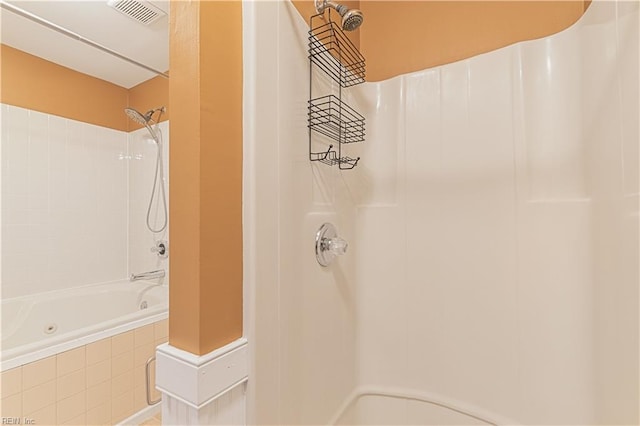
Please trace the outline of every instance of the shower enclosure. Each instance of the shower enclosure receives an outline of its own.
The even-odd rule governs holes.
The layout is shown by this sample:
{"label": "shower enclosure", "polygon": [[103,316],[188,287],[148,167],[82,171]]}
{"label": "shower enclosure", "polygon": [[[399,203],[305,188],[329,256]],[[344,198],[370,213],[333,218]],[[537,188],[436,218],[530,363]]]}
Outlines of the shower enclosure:
{"label": "shower enclosure", "polygon": [[[245,77],[245,226],[246,332],[253,351],[248,392],[248,424],[638,424],[638,261],[639,180],[638,83],[638,2],[594,1],[579,22],[556,36],[520,43],[466,60],[350,89],[345,99],[367,118],[367,132],[357,168],[346,171],[308,160],[306,118],[308,85],[307,24],[289,2],[247,2],[244,9]],[[332,222],[349,243],[349,251],[328,267],[319,266],[314,255],[314,236],[324,222]]]}

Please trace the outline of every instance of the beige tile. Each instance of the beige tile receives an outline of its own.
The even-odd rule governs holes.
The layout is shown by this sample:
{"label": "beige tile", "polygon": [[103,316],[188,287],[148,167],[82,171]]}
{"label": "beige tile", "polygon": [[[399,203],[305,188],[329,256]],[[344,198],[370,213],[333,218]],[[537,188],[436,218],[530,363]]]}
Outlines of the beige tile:
{"label": "beige tile", "polygon": [[116,356],[129,351],[133,351],[134,347],[134,332],[132,329],[131,331],[125,332],[112,337],[112,356]]}
{"label": "beige tile", "polygon": [[134,341],[134,345],[136,348],[154,342],[154,324],[150,324],[145,326],[137,328],[135,331]]}
{"label": "beige tile", "polygon": [[86,414],[86,425],[111,425],[111,401],[88,410]]}
{"label": "beige tile", "polygon": [[2,417],[22,417],[22,395],[19,393],[8,397],[4,398],[0,401],[0,413]]}
{"label": "beige tile", "polygon": [[84,346],[78,348],[58,354],[57,357],[57,373],[58,377],[63,376],[80,369],[84,367],[86,362],[85,350]]}
{"label": "beige tile", "polygon": [[152,342],[135,348],[134,355],[134,366],[145,365],[149,358],[155,356],[155,344],[156,343]]}
{"label": "beige tile", "polygon": [[91,409],[99,406],[111,401],[111,379],[100,384],[91,387],[87,389],[87,409]]}
{"label": "beige tile", "polygon": [[86,382],[86,371],[84,367],[83,368],[65,376],[59,377],[57,381],[57,400],[59,401],[85,390]]}
{"label": "beige tile", "polygon": [[29,389],[47,382],[56,378],[56,357],[52,356],[44,359],[27,364],[22,367],[22,386],[23,390]]}
{"label": "beige tile", "polygon": [[58,402],[57,407],[57,419],[58,423],[64,423],[85,413],[86,411],[86,391],[81,392]]}
{"label": "beige tile", "polygon": [[111,378],[111,358],[101,362],[87,367],[86,370],[86,387],[88,388],[94,386],[103,382]]}
{"label": "beige tile", "polygon": [[3,398],[16,394],[22,391],[22,367],[18,367],[2,372],[0,376],[1,396]]}
{"label": "beige tile", "polygon": [[117,423],[126,418],[130,416],[134,413],[134,392],[132,389],[131,391],[121,395],[116,398],[112,400],[111,415],[111,420],[113,424]]}
{"label": "beige tile", "polygon": [[[57,425],[56,414],[56,405],[52,404],[37,411],[30,414],[26,414],[24,417],[32,421],[32,424],[37,425]],[[26,421],[22,422],[26,424]]]}
{"label": "beige tile", "polygon": [[112,391],[111,389],[112,400],[116,399],[120,395],[124,394],[124,393],[133,391],[134,387],[134,381],[133,379],[134,375],[132,370],[112,379]]}
{"label": "beige tile", "polygon": [[168,338],[160,338],[155,340],[155,345],[156,347],[168,342]]}
{"label": "beige tile", "polygon": [[86,365],[92,365],[103,361],[111,358],[111,338],[106,338],[90,344],[86,346]]}
{"label": "beige tile", "polygon": [[134,364],[134,351],[132,350],[119,355],[112,358],[112,372],[111,370],[112,377],[118,376],[126,372],[133,370]]}
{"label": "beige tile", "polygon": [[134,409],[136,412],[141,410],[147,407],[148,405],[146,399],[146,387],[142,386],[140,386],[135,388],[134,393]]}
{"label": "beige tile", "polygon": [[22,392],[22,400],[23,412],[25,415],[29,415],[46,407],[56,402],[56,383],[55,379]]}
{"label": "beige tile", "polygon": [[164,339],[168,338],[168,320],[166,319],[161,321],[154,323],[154,339],[158,340],[159,339]]}
{"label": "beige tile", "polygon": [[86,419],[86,413],[82,413],[81,415],[63,423],[63,425],[85,425],[87,424]]}
{"label": "beige tile", "polygon": [[146,386],[146,378],[145,365],[139,365],[141,366],[136,366],[134,369],[134,387]]}

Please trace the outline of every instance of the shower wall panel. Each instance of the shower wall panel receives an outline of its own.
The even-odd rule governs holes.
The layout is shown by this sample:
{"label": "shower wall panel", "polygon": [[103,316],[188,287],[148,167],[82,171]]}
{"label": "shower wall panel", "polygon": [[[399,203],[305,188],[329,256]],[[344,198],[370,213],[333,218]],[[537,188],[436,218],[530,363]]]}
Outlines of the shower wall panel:
{"label": "shower wall panel", "polygon": [[[416,395],[435,395],[454,406],[466,406],[490,419],[506,419],[533,424],[592,424],[596,422],[638,423],[638,387],[638,2],[595,2],[577,25],[552,37],[519,44],[467,60],[365,86],[357,96],[370,124],[361,163],[343,178],[358,203],[356,247],[358,385],[393,389]],[[395,402],[398,422],[419,423],[427,421]],[[376,419],[362,418],[364,424]]]}
{"label": "shower wall panel", "polygon": [[[307,109],[309,92],[308,27],[290,2],[247,2],[244,6],[244,28],[250,28],[255,39],[245,31],[245,55],[254,55],[243,62],[257,68],[246,70],[245,108],[251,112],[245,113],[245,183],[244,196],[245,214],[245,279],[251,282],[252,291],[246,291],[247,335],[255,352],[248,387],[248,424],[326,424],[355,387],[355,282],[353,264],[356,256],[350,251],[328,268],[321,267],[316,260],[314,250],[316,233],[323,222],[332,222],[346,241],[355,241],[356,206],[338,169],[318,163],[309,163]],[[330,83],[316,75],[314,79],[315,90],[326,90]]]}

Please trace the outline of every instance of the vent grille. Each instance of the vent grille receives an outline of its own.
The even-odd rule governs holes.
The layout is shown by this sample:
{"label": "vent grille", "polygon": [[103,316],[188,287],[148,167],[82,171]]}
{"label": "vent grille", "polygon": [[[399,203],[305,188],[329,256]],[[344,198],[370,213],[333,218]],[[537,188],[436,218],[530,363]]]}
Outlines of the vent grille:
{"label": "vent grille", "polygon": [[167,15],[165,12],[153,5],[143,0],[108,0],[108,5],[112,7],[124,15],[145,25],[149,25]]}

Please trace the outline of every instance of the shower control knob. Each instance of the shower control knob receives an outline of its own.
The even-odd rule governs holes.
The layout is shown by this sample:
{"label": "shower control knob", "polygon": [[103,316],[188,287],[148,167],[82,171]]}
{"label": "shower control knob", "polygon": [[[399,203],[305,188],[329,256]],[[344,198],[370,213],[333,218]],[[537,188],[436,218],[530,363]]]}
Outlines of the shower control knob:
{"label": "shower control knob", "polygon": [[155,245],[150,250],[151,252],[156,253],[159,257],[163,258],[167,258],[168,256],[168,252],[167,245],[165,241],[157,241]]}
{"label": "shower control knob", "polygon": [[326,223],[321,226],[316,235],[315,251],[317,260],[320,265],[325,267],[330,265],[334,258],[339,255],[343,255],[347,252],[348,245],[347,241],[337,236],[336,228],[330,223]]}
{"label": "shower control knob", "polygon": [[335,237],[327,240],[326,239],[324,243],[326,247],[325,250],[328,250],[335,255],[343,255],[347,252],[348,245],[347,241],[339,237]]}

